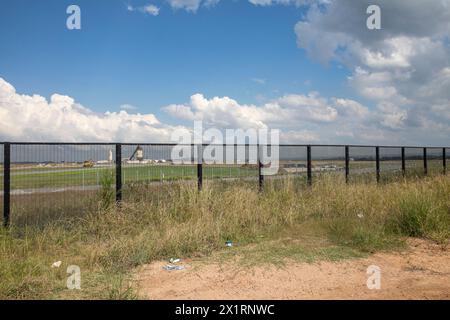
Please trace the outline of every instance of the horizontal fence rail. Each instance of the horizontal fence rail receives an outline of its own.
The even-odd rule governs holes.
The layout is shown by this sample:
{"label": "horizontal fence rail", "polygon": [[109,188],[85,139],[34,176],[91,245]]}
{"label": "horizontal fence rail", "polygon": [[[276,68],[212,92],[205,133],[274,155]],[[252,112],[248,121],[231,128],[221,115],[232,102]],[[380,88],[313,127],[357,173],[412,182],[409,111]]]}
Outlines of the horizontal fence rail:
{"label": "horizontal fence rail", "polygon": [[[0,198],[4,226],[9,226],[13,218],[17,224],[39,223],[41,211],[47,216],[61,217],[63,212],[75,216],[87,210],[98,209],[99,204],[106,207],[112,202],[119,204],[123,201],[141,200],[142,195],[163,202],[165,194],[176,182],[202,190],[204,183],[216,182],[229,183],[236,181],[244,182],[263,190],[266,183],[276,184],[284,177],[294,177],[306,186],[312,186],[315,177],[327,175],[343,179],[346,183],[357,182],[387,182],[397,177],[403,178],[447,173],[447,161],[450,155],[449,147],[334,145],[280,144],[278,170],[269,175],[264,172],[272,163],[267,164],[270,145],[246,144],[188,144],[182,145],[171,143],[86,143],[2,142],[0,146]],[[185,147],[185,153],[175,163],[171,157],[176,147]]]}

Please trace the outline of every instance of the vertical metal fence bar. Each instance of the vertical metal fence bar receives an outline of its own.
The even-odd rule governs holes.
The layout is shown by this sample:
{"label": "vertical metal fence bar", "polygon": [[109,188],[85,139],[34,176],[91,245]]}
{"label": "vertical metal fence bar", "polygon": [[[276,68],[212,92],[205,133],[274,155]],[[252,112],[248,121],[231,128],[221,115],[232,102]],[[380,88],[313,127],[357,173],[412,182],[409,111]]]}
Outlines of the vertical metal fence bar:
{"label": "vertical metal fence bar", "polygon": [[258,166],[259,184],[259,190],[261,191],[263,190],[264,178],[262,171],[263,167],[262,154],[262,149],[261,145],[258,144],[257,148]]}
{"label": "vertical metal fence bar", "polygon": [[198,191],[201,191],[203,186],[203,158],[202,145],[197,145],[197,183]]}
{"label": "vertical metal fence bar", "polygon": [[402,147],[401,150],[401,160],[402,174],[404,178],[406,175],[406,162],[405,151],[405,147]]}
{"label": "vertical metal fence bar", "polygon": [[376,150],[376,180],[378,184],[380,181],[380,149],[377,145]]}
{"label": "vertical metal fence bar", "polygon": [[9,227],[10,223],[10,166],[11,160],[10,143],[5,143],[4,146],[4,183],[3,187],[4,191],[3,197],[4,201],[4,227]]}
{"label": "vertical metal fence bar", "polygon": [[116,144],[116,153],[115,157],[116,167],[116,201],[119,205],[122,200],[122,148],[121,144]]}
{"label": "vertical metal fence bar", "polygon": [[312,184],[312,168],[311,151],[311,145],[308,145],[307,148],[307,182],[310,187]]}
{"label": "vertical metal fence bar", "polygon": [[443,148],[443,173],[445,176],[446,172],[446,148]]}
{"label": "vertical metal fence bar", "polygon": [[428,174],[428,170],[427,153],[427,148],[423,148],[423,158],[424,170],[424,174],[426,175]]}
{"label": "vertical metal fence bar", "polygon": [[349,164],[349,146],[345,146],[345,180],[347,184],[349,181],[349,175],[350,171]]}

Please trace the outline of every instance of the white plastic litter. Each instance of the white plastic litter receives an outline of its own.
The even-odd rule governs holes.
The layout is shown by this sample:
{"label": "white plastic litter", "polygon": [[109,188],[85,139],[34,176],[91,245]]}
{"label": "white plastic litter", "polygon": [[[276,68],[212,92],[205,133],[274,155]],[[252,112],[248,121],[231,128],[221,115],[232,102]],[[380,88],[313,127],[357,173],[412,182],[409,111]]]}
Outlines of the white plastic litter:
{"label": "white plastic litter", "polygon": [[57,261],[53,263],[51,267],[54,268],[59,268],[61,266],[62,262],[63,261]]}
{"label": "white plastic litter", "polygon": [[162,268],[167,271],[183,270],[186,268],[183,266],[171,265],[167,265]]}
{"label": "white plastic litter", "polygon": [[362,214],[357,214],[357,217],[361,219],[365,216]]}
{"label": "white plastic litter", "polygon": [[172,258],[168,261],[172,264],[175,264],[181,261],[181,259],[178,259]]}

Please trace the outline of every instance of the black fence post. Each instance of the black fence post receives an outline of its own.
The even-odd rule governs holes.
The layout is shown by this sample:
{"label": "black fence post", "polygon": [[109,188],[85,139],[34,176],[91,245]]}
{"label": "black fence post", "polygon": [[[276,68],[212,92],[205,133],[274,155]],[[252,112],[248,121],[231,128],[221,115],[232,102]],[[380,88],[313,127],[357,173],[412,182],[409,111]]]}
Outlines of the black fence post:
{"label": "black fence post", "polygon": [[376,148],[376,180],[378,184],[380,181],[380,150],[378,146]]}
{"label": "black fence post", "polygon": [[197,153],[197,183],[198,191],[201,191],[203,186],[203,156],[202,148],[203,150],[203,145],[198,145],[197,148],[198,148]]}
{"label": "black fence post", "polygon": [[443,148],[443,173],[445,176],[446,172],[446,148]]}
{"label": "black fence post", "polygon": [[264,178],[263,171],[262,173],[263,167],[262,154],[262,150],[261,145],[258,144],[257,147],[258,166],[259,184],[259,190],[261,191],[263,190]]}
{"label": "black fence post", "polygon": [[349,183],[349,175],[350,171],[349,164],[350,159],[349,158],[349,146],[345,146],[345,179],[346,183]]}
{"label": "black fence post", "polygon": [[116,203],[119,204],[122,200],[122,148],[121,144],[116,144],[116,155],[115,159],[116,165]]}
{"label": "black fence post", "polygon": [[425,148],[427,147],[423,148],[423,155],[424,171],[424,175],[427,175],[428,174],[428,170],[427,153],[427,148]]}
{"label": "black fence post", "polygon": [[5,143],[4,146],[4,186],[3,196],[4,202],[4,227],[9,227],[10,223],[10,166],[11,160],[10,143]]}
{"label": "black fence post", "polygon": [[404,178],[406,175],[406,164],[405,151],[405,147],[402,147],[401,150],[401,160],[402,174]]}
{"label": "black fence post", "polygon": [[310,187],[312,184],[312,169],[311,152],[311,145],[308,145],[307,148],[307,182]]}

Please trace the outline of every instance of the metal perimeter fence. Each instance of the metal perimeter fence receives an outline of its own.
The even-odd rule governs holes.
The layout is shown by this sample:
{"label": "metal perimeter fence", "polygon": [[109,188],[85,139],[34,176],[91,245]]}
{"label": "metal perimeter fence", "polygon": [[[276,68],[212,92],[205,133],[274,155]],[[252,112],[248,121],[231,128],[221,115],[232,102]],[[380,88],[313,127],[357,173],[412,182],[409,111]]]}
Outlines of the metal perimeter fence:
{"label": "metal perimeter fence", "polygon": [[[271,145],[214,145],[217,158],[225,160],[216,162],[205,161],[204,156],[199,157],[199,149],[206,148],[210,145],[188,145],[189,154],[180,162],[171,162],[171,154],[176,144],[148,143],[135,144],[121,143],[47,143],[5,142],[0,144],[0,200],[4,226],[29,224],[38,224],[44,218],[77,216],[97,207],[99,197],[119,204],[123,201],[141,201],[144,196],[157,201],[165,201],[169,190],[180,184],[201,190],[205,183],[215,182],[220,183],[245,182],[251,187],[263,189],[266,184],[276,185],[284,177],[293,177],[302,186],[311,185],[316,177],[327,175],[348,182],[386,182],[397,178],[414,177],[436,174],[446,174],[446,163],[450,155],[449,147],[362,146],[358,145],[279,145],[279,168],[275,175],[264,175],[263,149]],[[244,156],[238,159],[238,147]],[[256,149],[256,158],[252,159],[251,153]]]}

